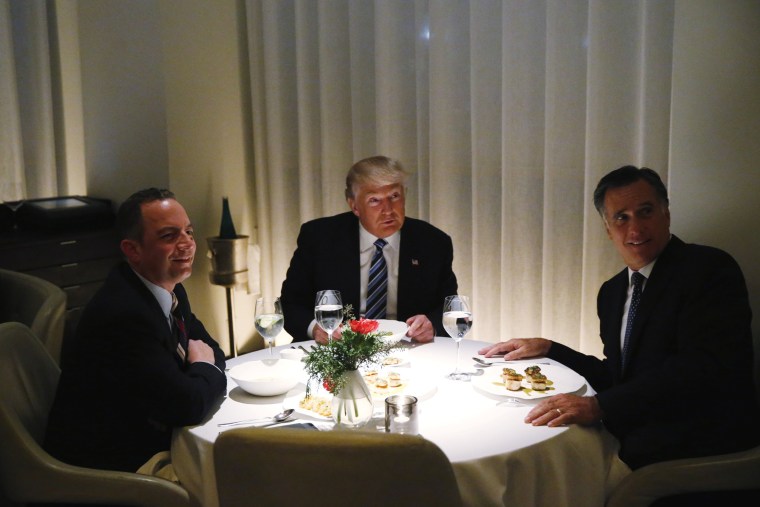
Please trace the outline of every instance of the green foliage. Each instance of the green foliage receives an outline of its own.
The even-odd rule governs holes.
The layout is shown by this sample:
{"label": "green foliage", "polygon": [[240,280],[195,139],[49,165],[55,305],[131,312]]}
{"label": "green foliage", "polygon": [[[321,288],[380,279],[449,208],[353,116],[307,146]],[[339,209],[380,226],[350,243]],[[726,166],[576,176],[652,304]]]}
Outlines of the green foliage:
{"label": "green foliage", "polygon": [[[306,391],[308,396],[312,381],[317,380],[330,392],[337,393],[344,387],[346,381],[345,373],[372,364],[378,363],[391,351],[400,347],[385,342],[381,337],[392,334],[388,332],[377,332],[373,331],[366,333],[354,331],[368,328],[369,321],[361,320],[349,320],[341,332],[341,339],[332,340],[326,345],[320,345],[314,348],[305,358],[305,369],[309,376],[310,381]],[[350,307],[346,307],[346,314],[350,315]]]}

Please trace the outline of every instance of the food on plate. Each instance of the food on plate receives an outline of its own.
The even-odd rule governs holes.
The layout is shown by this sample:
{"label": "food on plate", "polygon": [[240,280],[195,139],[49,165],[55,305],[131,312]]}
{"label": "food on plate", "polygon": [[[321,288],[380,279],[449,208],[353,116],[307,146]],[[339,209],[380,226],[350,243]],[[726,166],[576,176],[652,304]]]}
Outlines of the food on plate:
{"label": "food on plate", "polygon": [[525,370],[525,374],[527,378],[528,381],[531,381],[533,376],[536,374],[540,374],[541,373],[541,369],[538,365],[534,365],[532,366],[528,366]]}
{"label": "food on plate", "polygon": [[379,389],[387,389],[388,387],[388,380],[384,378],[377,378],[375,382],[375,387]]}
{"label": "food on plate", "polygon": [[325,417],[331,417],[331,402],[327,399],[323,397],[313,396],[306,396],[305,398],[299,401],[299,407],[305,410],[313,412]]}
{"label": "food on plate", "polygon": [[533,373],[533,374],[530,380],[532,389],[538,391],[545,391],[547,388],[547,377],[540,373]]}
{"label": "food on plate", "polygon": [[400,358],[392,356],[390,356],[383,359],[382,364],[385,366],[394,366],[399,364],[403,361]]}
{"label": "food on plate", "polygon": [[501,378],[503,382],[506,382],[508,376],[517,374],[516,373],[514,369],[506,367],[502,369]]}
{"label": "food on plate", "polygon": [[399,387],[401,384],[401,376],[399,373],[393,372],[388,375],[388,382],[390,387]]}
{"label": "food on plate", "polygon": [[378,377],[378,371],[376,370],[369,370],[364,374],[364,378],[367,383],[367,384],[371,385],[375,383]]}
{"label": "food on plate", "polygon": [[522,387],[523,375],[511,370],[512,371],[502,376],[507,390],[514,391],[519,391]]}

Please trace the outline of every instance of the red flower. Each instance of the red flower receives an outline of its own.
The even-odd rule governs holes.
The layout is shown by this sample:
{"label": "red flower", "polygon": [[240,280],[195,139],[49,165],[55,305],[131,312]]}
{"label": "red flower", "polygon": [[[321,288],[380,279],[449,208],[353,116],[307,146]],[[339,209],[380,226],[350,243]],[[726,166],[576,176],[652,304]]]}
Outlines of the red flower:
{"label": "red flower", "polygon": [[368,320],[363,318],[359,320],[352,320],[348,322],[353,332],[361,334],[368,334],[374,331],[378,328],[379,324],[376,320]]}
{"label": "red flower", "polygon": [[323,382],[323,386],[328,392],[332,393],[334,388],[334,383],[328,378],[326,378]]}

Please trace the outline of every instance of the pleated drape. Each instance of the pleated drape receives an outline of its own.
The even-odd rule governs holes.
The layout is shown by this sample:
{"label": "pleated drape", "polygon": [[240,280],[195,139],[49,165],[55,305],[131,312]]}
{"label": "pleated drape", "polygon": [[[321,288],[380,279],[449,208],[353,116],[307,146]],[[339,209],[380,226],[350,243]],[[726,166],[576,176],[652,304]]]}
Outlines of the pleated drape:
{"label": "pleated drape", "polygon": [[56,195],[58,191],[58,179],[56,161],[50,55],[48,31],[48,7],[45,0],[0,0],[0,200],[15,200]]}
{"label": "pleated drape", "polygon": [[413,174],[408,186],[407,215],[428,220],[452,236],[460,293],[472,295],[476,321],[470,338],[494,342],[512,336],[546,336],[594,354],[600,352],[595,304],[600,283],[624,267],[608,240],[590,197],[601,175],[624,164],[652,166],[667,182],[673,21],[673,1],[376,0],[247,0],[258,228],[262,257],[262,292],[279,294],[301,222],[347,210],[343,194],[345,173],[354,161],[378,153],[400,159]]}

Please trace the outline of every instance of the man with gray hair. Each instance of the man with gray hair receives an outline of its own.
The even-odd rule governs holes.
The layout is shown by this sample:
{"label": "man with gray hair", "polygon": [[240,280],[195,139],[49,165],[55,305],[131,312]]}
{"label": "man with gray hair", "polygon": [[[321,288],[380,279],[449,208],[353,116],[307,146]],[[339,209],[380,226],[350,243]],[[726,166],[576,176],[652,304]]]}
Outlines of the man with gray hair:
{"label": "man with gray hair", "polygon": [[[526,423],[537,425],[595,424],[601,421],[620,442],[619,456],[631,469],[666,460],[722,454],[747,449],[760,443],[757,422],[759,411],[753,380],[751,317],[747,287],[739,265],[728,253],[713,247],[686,243],[671,233],[668,193],[658,174],[651,169],[624,166],[609,173],[599,181],[593,199],[608,235],[627,267],[602,285],[598,293],[597,306],[604,359],[586,355],[546,338],[516,338],[481,349],[487,358],[502,354],[507,361],[545,356],[556,360],[583,375],[597,393],[594,397],[563,393],[546,399],[535,405],[525,418]],[[720,398],[719,409],[712,404],[715,396]]]}
{"label": "man with gray hair", "polygon": [[[453,247],[450,236],[426,222],[405,216],[405,185],[407,174],[399,162],[384,156],[374,156],[355,163],[347,173],[345,195],[350,211],[330,217],[316,219],[302,225],[281,295],[287,330],[297,342],[314,338],[319,344],[328,342],[327,334],[314,321],[315,296],[319,290],[333,289],[341,292],[343,304],[352,306],[357,317],[384,318],[405,321],[409,328],[406,336],[420,342],[430,342],[436,334],[446,336],[442,326],[442,305],[446,296],[457,293],[457,281],[452,269]],[[374,285],[382,288],[379,297]],[[333,337],[338,339],[340,331],[336,330]]]}

